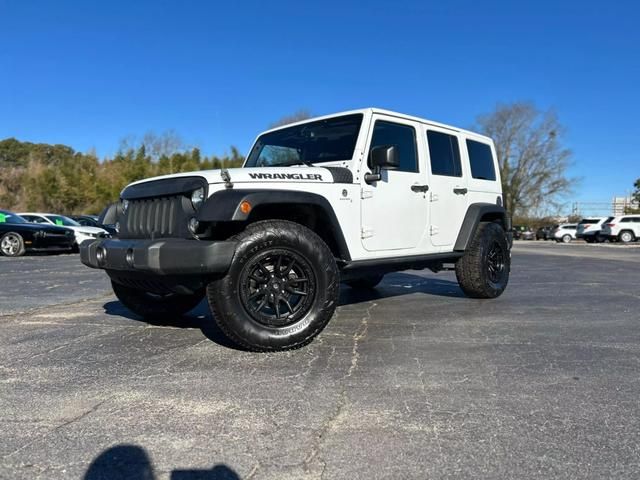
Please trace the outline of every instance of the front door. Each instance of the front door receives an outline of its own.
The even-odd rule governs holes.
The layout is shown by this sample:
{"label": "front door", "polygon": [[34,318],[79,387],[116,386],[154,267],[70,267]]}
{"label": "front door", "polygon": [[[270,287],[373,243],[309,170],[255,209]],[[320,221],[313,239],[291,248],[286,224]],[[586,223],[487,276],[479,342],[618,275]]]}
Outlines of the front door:
{"label": "front door", "polygon": [[455,132],[428,126],[426,130],[427,149],[429,153],[429,163],[431,172],[430,195],[430,206],[431,224],[429,230],[432,245],[441,250],[449,250],[455,243],[467,209],[467,182],[461,162],[461,157],[458,137]]}
{"label": "front door", "polygon": [[[395,170],[382,170],[382,180],[369,184],[362,184],[362,221],[361,225],[363,247],[369,251],[379,251],[415,249],[424,237],[428,222],[428,211],[427,192],[423,191],[426,186],[424,158],[419,153],[417,137],[420,124],[381,115],[374,115],[368,137],[367,153],[372,147],[394,145],[399,150],[400,166]],[[370,165],[366,165],[362,169],[371,171]]]}

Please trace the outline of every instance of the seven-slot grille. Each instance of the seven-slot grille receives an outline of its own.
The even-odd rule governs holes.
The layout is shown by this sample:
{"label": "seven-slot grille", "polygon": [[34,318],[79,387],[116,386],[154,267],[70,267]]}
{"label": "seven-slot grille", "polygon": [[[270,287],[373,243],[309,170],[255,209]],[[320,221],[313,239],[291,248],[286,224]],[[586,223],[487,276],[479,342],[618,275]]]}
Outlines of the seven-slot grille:
{"label": "seven-slot grille", "polygon": [[184,233],[182,224],[186,218],[186,208],[190,207],[188,199],[182,195],[130,200],[124,219],[123,228],[120,237],[125,238],[147,238],[170,237],[180,237]]}

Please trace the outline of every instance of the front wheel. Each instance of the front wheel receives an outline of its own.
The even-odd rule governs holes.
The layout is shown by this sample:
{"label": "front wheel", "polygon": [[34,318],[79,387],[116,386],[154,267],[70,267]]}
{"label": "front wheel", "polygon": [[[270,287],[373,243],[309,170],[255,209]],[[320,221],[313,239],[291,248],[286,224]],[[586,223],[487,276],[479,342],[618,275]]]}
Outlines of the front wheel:
{"label": "front wheel", "polygon": [[508,283],[510,268],[510,254],[504,230],[498,223],[481,222],[470,245],[465,252],[464,256],[457,261],[455,268],[457,280],[464,293],[468,296],[474,298],[495,298],[502,294]]}
{"label": "front wheel", "polygon": [[563,243],[569,243],[573,240],[572,239],[571,235],[567,234],[566,233],[563,237],[562,235],[562,239],[561,239]]}
{"label": "front wheel", "polygon": [[166,294],[157,294],[133,288],[112,281],[112,287],[115,294],[122,304],[134,313],[146,319],[176,317],[178,317],[188,312],[197,306],[203,300],[204,294],[185,295],[172,293]]}
{"label": "front wheel", "polygon": [[221,330],[233,341],[243,347],[255,351],[273,351],[294,349],[305,345],[321,332],[332,316],[337,306],[339,290],[339,273],[332,252],[320,237],[308,228],[293,222],[281,220],[267,220],[251,224],[242,232],[232,238],[238,243],[231,267],[224,277],[212,281],[207,288],[207,295],[214,318]]}
{"label": "front wheel", "polygon": [[3,255],[10,257],[17,257],[23,255],[25,252],[25,246],[24,241],[21,235],[17,233],[13,232],[7,232],[0,240],[0,250]]}

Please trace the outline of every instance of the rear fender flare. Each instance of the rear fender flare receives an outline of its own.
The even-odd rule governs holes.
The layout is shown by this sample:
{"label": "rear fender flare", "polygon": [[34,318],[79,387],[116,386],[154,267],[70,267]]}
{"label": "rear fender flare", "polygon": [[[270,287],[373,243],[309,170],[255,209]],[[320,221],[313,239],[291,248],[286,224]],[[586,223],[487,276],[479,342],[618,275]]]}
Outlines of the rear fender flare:
{"label": "rear fender flare", "polygon": [[479,224],[485,216],[496,217],[502,221],[505,231],[509,231],[510,227],[510,219],[504,207],[500,205],[487,203],[474,203],[469,206],[466,213],[454,247],[454,251],[465,251],[470,243]]}

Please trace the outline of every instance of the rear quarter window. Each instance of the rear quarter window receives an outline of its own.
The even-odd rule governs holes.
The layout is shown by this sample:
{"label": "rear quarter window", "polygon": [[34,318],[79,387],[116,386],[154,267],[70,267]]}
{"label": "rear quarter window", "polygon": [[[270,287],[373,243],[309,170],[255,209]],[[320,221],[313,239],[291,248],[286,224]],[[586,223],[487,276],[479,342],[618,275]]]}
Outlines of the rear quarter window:
{"label": "rear quarter window", "polygon": [[469,158],[472,176],[475,179],[494,181],[496,180],[496,174],[491,147],[487,144],[473,140],[467,139],[466,142]]}

